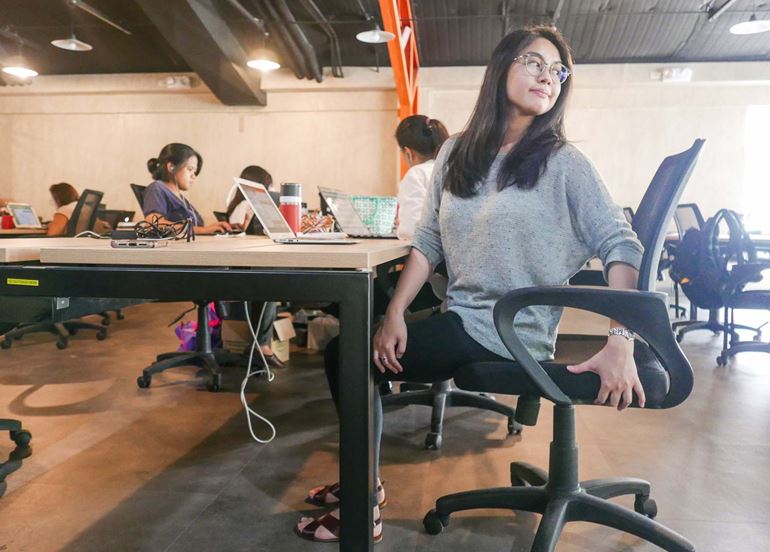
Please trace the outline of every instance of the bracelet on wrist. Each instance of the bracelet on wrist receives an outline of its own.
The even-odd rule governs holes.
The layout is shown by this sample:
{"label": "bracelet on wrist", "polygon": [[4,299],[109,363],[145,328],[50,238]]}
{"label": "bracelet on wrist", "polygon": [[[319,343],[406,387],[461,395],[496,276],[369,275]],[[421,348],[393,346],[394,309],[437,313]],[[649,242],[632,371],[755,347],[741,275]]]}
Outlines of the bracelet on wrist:
{"label": "bracelet on wrist", "polygon": [[615,327],[609,329],[608,336],[619,336],[623,337],[629,341],[633,341],[635,338],[635,333],[627,328]]}

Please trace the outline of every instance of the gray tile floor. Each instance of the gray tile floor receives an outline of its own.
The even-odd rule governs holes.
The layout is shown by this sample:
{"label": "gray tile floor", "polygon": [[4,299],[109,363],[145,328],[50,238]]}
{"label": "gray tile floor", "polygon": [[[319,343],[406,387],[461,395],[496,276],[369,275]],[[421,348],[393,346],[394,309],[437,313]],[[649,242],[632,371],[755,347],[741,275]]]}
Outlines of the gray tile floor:
{"label": "gray tile floor", "polygon": [[[257,378],[247,387],[250,404],[276,424],[279,437],[267,446],[251,442],[237,395],[241,373],[237,370],[228,371],[224,392],[209,394],[191,369],[174,370],[154,378],[151,390],[138,390],[134,381],[141,368],[157,354],[177,346],[168,323],[184,305],[162,304],[128,308],[125,321],[113,322],[108,340],[99,342],[82,330],[65,351],[58,351],[49,336],[30,336],[0,354],[0,415],[21,418],[34,435],[34,454],[8,480],[9,490],[0,501],[0,551],[240,551],[299,551],[333,550],[337,547],[304,542],[291,531],[299,515],[319,511],[302,502],[308,487],[336,480],[337,452],[336,416],[325,386],[320,356],[294,352],[288,369],[278,372],[274,383]],[[770,355],[744,354],[722,369],[714,364],[720,341],[706,331],[689,334],[682,345],[695,366],[696,386],[692,397],[680,407],[664,411],[630,411],[619,414],[609,409],[586,407],[577,412],[583,479],[627,474],[650,479],[660,509],[659,519],[691,538],[699,551],[770,551]],[[479,511],[455,516],[443,534],[431,538],[422,531],[421,519],[437,497],[453,491],[506,484],[511,459],[546,465],[550,435],[551,412],[544,406],[539,424],[518,437],[507,437],[502,417],[468,409],[450,409],[441,452],[421,449],[429,420],[426,408],[410,407],[387,411],[382,468],[390,503],[384,511],[385,539],[376,550],[406,552],[419,550],[528,551],[539,517],[503,511]],[[569,524],[557,548],[560,552],[646,551],[657,549],[633,537],[588,524]],[[0,454],[8,454],[8,442],[0,439]]]}

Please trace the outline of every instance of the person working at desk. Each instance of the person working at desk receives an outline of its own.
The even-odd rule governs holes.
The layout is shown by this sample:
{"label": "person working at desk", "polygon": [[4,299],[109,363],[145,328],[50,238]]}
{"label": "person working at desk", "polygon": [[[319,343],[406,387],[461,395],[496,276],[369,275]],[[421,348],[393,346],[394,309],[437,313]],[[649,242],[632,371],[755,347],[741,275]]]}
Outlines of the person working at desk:
{"label": "person working at desk", "polygon": [[441,146],[448,137],[448,133],[444,125],[436,119],[430,119],[423,115],[412,115],[402,120],[398,126],[395,135],[399,147],[406,161],[410,168],[399,183],[398,190],[398,226],[396,232],[399,239],[411,240],[420,216],[425,198],[428,191],[430,180],[434,165],[434,160]]}
{"label": "person working at desk", "polygon": [[[611,288],[628,289],[636,287],[643,248],[617,205],[613,203],[591,161],[565,138],[563,120],[571,85],[570,76],[572,64],[569,47],[558,30],[545,26],[513,31],[498,44],[487,67],[476,107],[465,130],[445,143],[437,157],[431,186],[407,263],[372,345],[376,379],[432,383],[450,379],[458,368],[473,361],[510,361],[512,357],[498,336],[493,321],[493,306],[509,290],[531,286],[565,284],[594,254],[603,261]],[[604,349],[585,362],[568,368],[572,373],[595,372],[602,382],[596,402],[622,409],[631,404],[634,394],[642,407],[646,401],[633,358],[633,334],[613,321]],[[540,306],[523,310],[516,319],[517,333],[536,360],[553,359],[560,308]],[[436,265],[445,259],[449,268],[448,311],[407,325],[403,314]],[[341,522],[338,509],[316,519],[304,518],[294,528],[301,537],[319,541],[337,541]],[[379,506],[386,496],[379,479],[379,447],[382,430],[382,409],[376,385],[374,450],[376,489],[374,540],[383,538]],[[335,405],[344,391],[339,380],[339,341],[330,342],[324,364]],[[333,485],[311,490],[308,500],[318,505],[333,505],[340,500]]]}
{"label": "person working at desk", "polygon": [[49,190],[56,209],[51,223],[48,225],[46,234],[49,236],[60,236],[66,234],[69,221],[71,218],[79,197],[77,190],[70,183],[61,182],[50,186]]}
{"label": "person working at desk", "polygon": [[[286,366],[274,353],[271,347],[273,331],[273,324],[277,317],[277,302],[253,302],[250,313],[252,322],[258,320],[264,303],[264,311],[261,324],[257,330],[257,340],[265,360],[270,368],[282,368]],[[263,235],[262,227],[256,219],[241,190],[237,187],[235,193],[227,208],[226,213],[230,224],[238,224],[245,228],[250,218],[256,234]],[[269,190],[273,182],[271,174],[260,166],[250,165],[242,170],[239,178],[262,184]]]}
{"label": "person working at desk", "polygon": [[189,190],[200,172],[203,163],[202,156],[187,144],[171,143],[163,147],[157,158],[148,159],[147,167],[154,180],[145,190],[143,196],[143,212],[148,222],[166,224],[183,222],[188,219],[192,222],[195,234],[210,234],[227,232],[233,230],[228,222],[216,222],[205,226],[200,214],[181,192]]}

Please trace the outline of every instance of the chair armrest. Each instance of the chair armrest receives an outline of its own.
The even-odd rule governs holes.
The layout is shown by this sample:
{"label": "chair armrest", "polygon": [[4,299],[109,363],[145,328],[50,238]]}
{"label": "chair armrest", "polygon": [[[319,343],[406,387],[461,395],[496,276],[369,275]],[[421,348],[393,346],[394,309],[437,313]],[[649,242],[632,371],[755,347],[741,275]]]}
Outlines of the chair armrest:
{"label": "chair armrest", "polygon": [[692,390],[693,382],[692,368],[674,338],[668,316],[667,297],[664,293],[575,286],[541,286],[524,288],[509,292],[498,301],[494,308],[494,320],[502,341],[545,397],[555,403],[563,405],[571,404],[569,397],[557,386],[538,362],[532,357],[516,334],[513,322],[518,311],[529,306],[542,305],[570,307],[601,314],[619,322],[638,334],[649,346],[660,360],[669,374],[670,384],[669,392],[661,407],[668,408],[676,405],[685,400]]}

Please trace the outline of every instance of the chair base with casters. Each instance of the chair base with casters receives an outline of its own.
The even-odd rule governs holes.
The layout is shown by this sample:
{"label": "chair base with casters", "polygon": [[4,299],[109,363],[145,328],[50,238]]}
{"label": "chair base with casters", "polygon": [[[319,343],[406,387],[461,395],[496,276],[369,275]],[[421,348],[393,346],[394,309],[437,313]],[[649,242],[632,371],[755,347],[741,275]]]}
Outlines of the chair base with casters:
{"label": "chair base with casters", "polygon": [[[736,324],[732,325],[719,322],[719,309],[710,309],[708,319],[704,321],[695,319],[697,315],[691,312],[691,320],[674,322],[671,327],[676,333],[676,340],[681,343],[686,333],[698,330],[710,330],[715,336],[724,332],[726,340],[728,334],[737,341],[737,336],[734,330],[746,330],[754,332],[757,338],[761,337],[761,329],[744,325]],[[729,329],[725,333],[725,328]]]}
{"label": "chair base with casters", "polygon": [[514,420],[515,410],[509,406],[499,403],[490,394],[470,392],[458,389],[452,387],[450,381],[442,381],[429,386],[424,384],[402,383],[400,387],[400,392],[386,395],[381,398],[383,407],[399,405],[422,405],[432,407],[431,428],[425,439],[425,448],[435,450],[441,448],[444,412],[446,407],[472,407],[497,412],[508,418],[508,435],[517,435],[521,433],[523,427]]}
{"label": "chair base with casters", "polygon": [[0,497],[2,497],[7,487],[5,480],[6,477],[21,467],[21,461],[31,455],[31,449],[29,445],[32,437],[29,431],[23,429],[20,422],[16,420],[6,419],[0,419],[0,431],[9,431],[11,440],[16,444],[16,447],[10,454],[7,461],[0,463]]}
{"label": "chair base with casters", "polygon": [[3,349],[9,349],[12,345],[13,341],[22,339],[23,336],[31,333],[46,332],[53,334],[57,336],[56,347],[61,350],[67,348],[69,337],[75,335],[78,330],[84,329],[95,330],[97,340],[104,340],[107,336],[107,325],[91,323],[80,320],[69,320],[71,321],[52,323],[53,322],[21,324],[6,333],[0,345]]}
{"label": "chair base with casters", "polygon": [[[722,350],[716,359],[717,366],[725,366],[730,357],[743,352],[757,352],[770,353],[770,343],[761,341],[761,331],[766,323],[756,328],[751,328],[736,324],[734,320],[734,312],[736,308],[770,310],[770,293],[763,290],[752,290],[743,292],[732,298],[724,313],[724,325],[731,329],[728,341],[728,333],[724,333]],[[742,341],[736,333],[736,329],[751,329],[755,334],[752,341]]]}
{"label": "chair base with casters", "polygon": [[[656,503],[650,496],[650,484],[644,480],[631,478],[618,478],[598,479],[580,482],[578,478],[578,448],[575,439],[575,422],[574,405],[554,405],[554,436],[550,448],[549,473],[522,463],[512,463],[511,468],[512,486],[457,493],[438,498],[435,509],[428,512],[423,521],[425,529],[429,534],[438,534],[448,525],[451,514],[458,511],[481,508],[495,508],[526,511],[543,514],[531,550],[533,552],[550,552],[554,550],[565,524],[574,521],[585,521],[607,526],[635,535],[670,552],[688,552],[696,550],[684,537],[653,520],[657,513]],[[625,495],[635,495],[634,512],[607,499]]]}
{"label": "chair base with casters", "polygon": [[206,370],[210,375],[207,387],[209,391],[217,391],[221,389],[222,373],[220,365],[236,363],[242,359],[242,355],[220,350],[214,350],[211,345],[211,337],[208,331],[208,301],[195,302],[197,309],[196,351],[172,352],[157,355],[156,362],[144,369],[142,375],[137,378],[137,384],[139,388],[149,388],[151,384],[153,375],[171,368],[182,366],[195,366]]}

